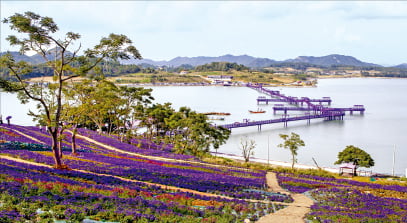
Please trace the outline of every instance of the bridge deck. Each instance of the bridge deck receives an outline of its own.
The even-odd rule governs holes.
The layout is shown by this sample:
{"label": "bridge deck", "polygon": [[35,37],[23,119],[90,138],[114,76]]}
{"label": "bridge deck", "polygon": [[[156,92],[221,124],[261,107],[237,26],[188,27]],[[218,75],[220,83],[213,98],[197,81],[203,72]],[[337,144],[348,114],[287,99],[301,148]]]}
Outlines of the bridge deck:
{"label": "bridge deck", "polygon": [[[364,113],[365,109],[363,105],[355,105],[349,108],[334,108],[326,107],[322,105],[323,101],[329,104],[333,101],[328,97],[324,97],[321,99],[310,99],[306,97],[299,98],[295,97],[286,96],[277,91],[270,90],[262,87],[262,85],[253,85],[249,84],[246,86],[275,98],[271,98],[259,97],[256,102],[285,102],[289,104],[297,105],[301,104],[301,106],[305,104],[308,107],[287,107],[281,104],[273,106],[274,114],[277,111],[284,111],[285,115],[289,111],[313,111],[313,113],[309,112],[309,113],[302,116],[290,117],[286,116],[282,118],[258,121],[253,121],[237,122],[230,124],[221,125],[222,127],[230,129],[235,128],[254,126],[258,126],[259,131],[262,125],[277,123],[284,123],[284,126],[287,126],[287,123],[292,121],[307,120],[309,125],[311,119],[316,119],[323,118],[326,120],[342,120],[347,111],[351,114],[356,111],[359,111],[361,115]],[[317,102],[320,103],[316,105],[312,102]]]}
{"label": "bridge deck", "polygon": [[[308,99],[304,98],[300,99],[293,98],[296,100],[296,104],[300,104],[302,105],[307,101],[312,102],[316,102],[321,104],[324,103],[328,103],[328,105],[330,105],[332,101],[330,98],[325,98],[325,97],[322,99]],[[270,102],[291,102],[287,99],[277,98],[267,98],[260,96],[261,97],[257,98],[257,104],[261,104],[259,103],[264,102],[267,104]]]}
{"label": "bridge deck", "polygon": [[284,123],[285,126],[287,126],[287,122],[303,120],[308,120],[308,124],[309,124],[311,119],[316,119],[323,118],[326,120],[343,120],[344,112],[327,112],[329,113],[320,114],[308,115],[293,117],[285,117],[277,119],[264,120],[260,121],[255,121],[237,122],[230,124],[221,125],[222,127],[230,129],[235,128],[254,126],[258,126],[259,131],[260,130],[262,125],[280,123]]}
{"label": "bridge deck", "polygon": [[353,114],[353,112],[360,112],[360,114],[363,114],[365,110],[365,108],[363,107],[358,107],[342,108],[338,108],[314,107],[313,108],[307,107],[292,107],[278,106],[274,106],[273,109],[275,115],[277,111],[284,111],[285,114],[287,114],[287,111],[312,111],[316,112],[324,110],[327,111],[337,111],[350,112],[350,114]]}

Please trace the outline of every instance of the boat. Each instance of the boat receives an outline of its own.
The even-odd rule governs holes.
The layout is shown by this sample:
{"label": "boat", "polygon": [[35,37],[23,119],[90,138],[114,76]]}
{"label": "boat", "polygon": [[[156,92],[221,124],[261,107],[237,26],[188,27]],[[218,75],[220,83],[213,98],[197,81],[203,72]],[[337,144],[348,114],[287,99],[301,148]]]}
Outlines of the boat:
{"label": "boat", "polygon": [[260,109],[256,110],[258,111],[249,110],[249,112],[254,114],[259,113],[264,113],[267,111]]}
{"label": "boat", "polygon": [[205,113],[202,114],[206,115],[216,115],[221,116],[232,115],[230,113],[222,112],[209,112]]}

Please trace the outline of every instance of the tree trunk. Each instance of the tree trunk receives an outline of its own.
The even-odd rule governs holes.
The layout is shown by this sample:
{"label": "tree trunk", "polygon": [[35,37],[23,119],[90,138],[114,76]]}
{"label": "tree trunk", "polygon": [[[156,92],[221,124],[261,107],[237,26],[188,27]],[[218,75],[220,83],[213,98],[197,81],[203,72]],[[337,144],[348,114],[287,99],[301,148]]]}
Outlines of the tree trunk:
{"label": "tree trunk", "polygon": [[48,127],[48,130],[52,138],[52,148],[53,156],[55,163],[55,168],[59,169],[63,169],[63,165],[61,159],[60,152],[59,154],[58,141],[58,130],[52,130],[52,127]]}
{"label": "tree trunk", "polygon": [[292,169],[294,169],[295,160],[295,156],[293,153],[292,155]]}
{"label": "tree trunk", "polygon": [[60,136],[58,140],[58,147],[59,153],[61,160],[63,157],[62,146],[62,142],[63,138],[62,137],[64,129],[62,127],[60,133],[59,131],[59,136]]}
{"label": "tree trunk", "polygon": [[72,145],[72,155],[77,155],[76,149],[77,151],[76,140],[76,136],[77,130],[76,126],[75,126],[72,132],[71,140],[72,142],[71,147]]}

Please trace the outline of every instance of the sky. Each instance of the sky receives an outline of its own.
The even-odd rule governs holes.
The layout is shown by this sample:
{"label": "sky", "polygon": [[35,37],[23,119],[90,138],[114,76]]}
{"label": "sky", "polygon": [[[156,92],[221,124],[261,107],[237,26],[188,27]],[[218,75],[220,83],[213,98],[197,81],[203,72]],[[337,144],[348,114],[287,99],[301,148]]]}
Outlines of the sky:
{"label": "sky", "polygon": [[[98,43],[101,38],[113,33],[126,35],[131,39],[144,58],[156,60],[170,60],[176,57],[219,56],[227,54],[238,55],[247,55],[278,60],[292,59],[301,56],[325,56],[331,54],[339,54],[353,56],[362,61],[389,66],[407,62],[407,1],[48,1],[17,1],[1,0],[1,19],[28,11],[53,18],[59,29],[57,36],[62,38],[66,32],[72,31],[81,34],[80,42],[83,48],[90,48]],[[5,39],[8,35],[17,33],[10,30],[7,24],[1,23],[1,51],[14,50]]]}

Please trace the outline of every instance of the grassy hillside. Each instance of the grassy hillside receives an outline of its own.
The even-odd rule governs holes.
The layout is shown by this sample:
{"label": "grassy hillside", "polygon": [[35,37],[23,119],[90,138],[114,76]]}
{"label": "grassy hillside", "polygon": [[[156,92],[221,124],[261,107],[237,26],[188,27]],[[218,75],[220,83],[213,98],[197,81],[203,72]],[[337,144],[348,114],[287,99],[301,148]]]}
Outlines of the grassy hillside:
{"label": "grassy hillside", "polygon": [[[83,137],[76,140],[80,148],[77,155],[70,155],[68,137],[63,141],[64,162],[71,170],[56,170],[46,165],[53,164],[50,149],[47,145],[51,140],[49,136],[33,127],[12,126],[0,127],[3,141],[0,152],[3,156],[0,161],[2,172],[0,177],[2,197],[0,199],[0,222],[12,222],[16,219],[23,221],[37,219],[63,219],[71,221],[86,218],[97,220],[128,222],[215,222],[241,222],[247,218],[255,219],[283,207],[282,205],[272,205],[262,201],[292,202],[291,197],[279,194],[265,192],[265,171],[261,171],[212,165],[196,161],[194,157],[169,153],[167,145],[157,145],[142,141],[136,141],[133,145],[120,142],[116,137],[99,135],[82,129],[81,134],[92,138],[96,143]],[[25,160],[29,163],[4,158],[4,156]],[[29,138],[24,135],[33,136],[37,141]]]}
{"label": "grassy hillside", "polygon": [[[307,76],[287,73],[268,73],[253,71],[254,72],[242,71],[233,71],[235,70],[227,72],[216,71],[206,72],[193,72],[185,74],[172,73],[161,71],[154,73],[134,73],[111,77],[105,77],[109,80],[118,84],[165,84],[163,83],[172,84],[185,84],[183,83],[192,84],[210,84],[211,82],[205,78],[209,75],[226,75],[233,76],[232,82],[243,82],[264,83],[278,85],[292,83],[296,81],[305,80]],[[52,81],[52,77],[49,76],[45,77],[40,77],[32,78],[29,80],[35,82],[44,81]],[[74,80],[79,80],[82,78],[77,78]]]}
{"label": "grassy hillside", "polygon": [[[85,218],[97,221],[128,222],[241,222],[245,219],[257,220],[261,216],[272,213],[290,204],[293,200],[291,196],[267,191],[265,167],[248,169],[236,166],[217,165],[201,161],[194,157],[171,153],[171,145],[157,145],[146,140],[134,139],[131,144],[120,142],[117,136],[100,135],[94,132],[82,129],[77,140],[79,149],[74,156],[70,151],[70,133],[66,132],[62,143],[64,163],[70,168],[63,170],[52,169],[53,160],[50,147],[51,137],[37,127],[27,127],[12,125],[0,125],[0,222],[53,222],[57,220],[68,222],[82,222]],[[302,172],[273,167],[268,169],[277,172],[279,184],[293,193],[305,193],[316,201],[306,217],[310,222],[407,222],[407,186],[404,182],[362,178],[365,182],[339,178],[323,172],[303,170]]]}

